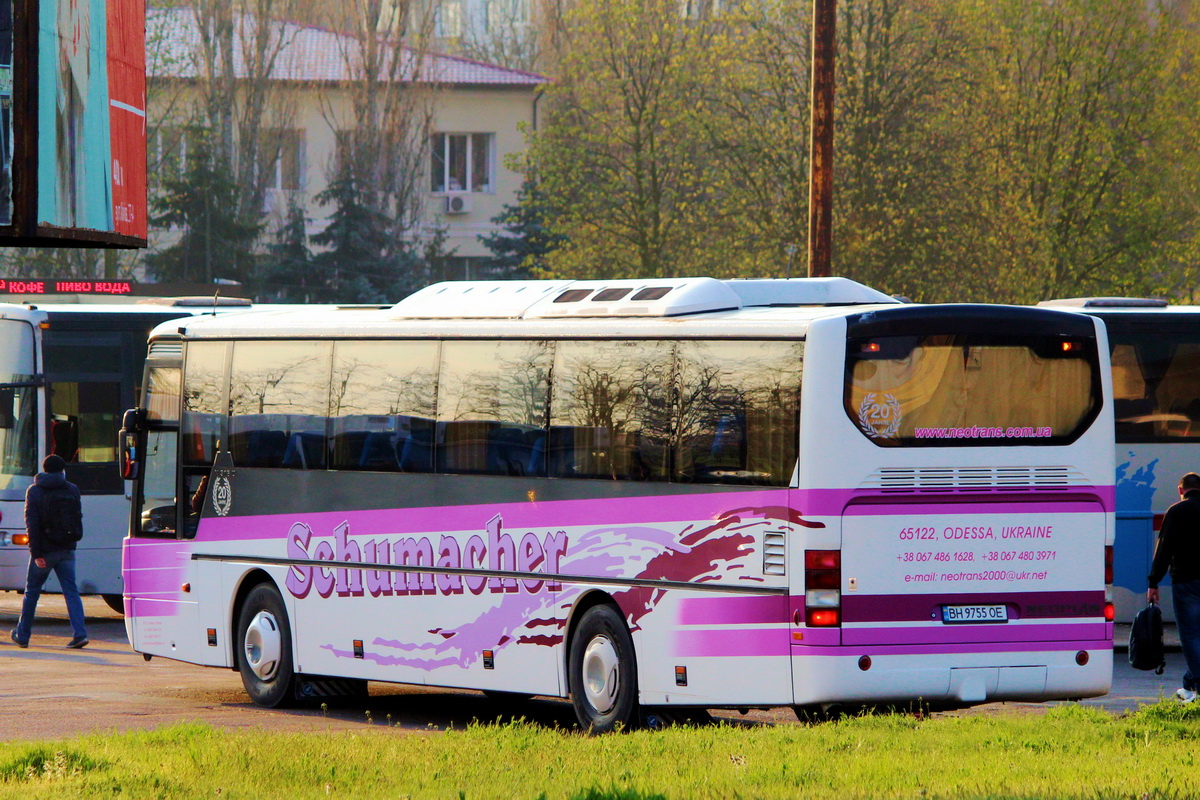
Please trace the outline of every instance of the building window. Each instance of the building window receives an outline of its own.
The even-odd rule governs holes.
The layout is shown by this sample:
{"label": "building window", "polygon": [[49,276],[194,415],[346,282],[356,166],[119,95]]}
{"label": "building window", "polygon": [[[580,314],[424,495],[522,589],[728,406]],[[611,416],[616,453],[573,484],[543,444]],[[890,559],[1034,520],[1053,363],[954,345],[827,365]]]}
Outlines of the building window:
{"label": "building window", "polygon": [[487,0],[483,7],[485,29],[491,33],[502,33],[515,27],[527,24],[530,18],[529,0]]}
{"label": "building window", "polygon": [[431,190],[435,192],[474,192],[485,193],[493,191],[493,163],[494,135],[485,133],[440,133],[431,138]]}
{"label": "building window", "polygon": [[462,35],[463,19],[462,0],[443,0],[437,12],[436,19],[436,35],[445,38],[456,38]]}
{"label": "building window", "polygon": [[163,124],[148,139],[148,154],[151,165],[149,179],[151,191],[161,189],[165,181],[181,179],[186,172],[189,151],[196,151],[200,134],[197,129],[184,126],[173,126]]}
{"label": "building window", "polygon": [[262,134],[267,150],[263,155],[269,159],[276,144],[279,148],[273,162],[266,166],[266,188],[290,191],[299,191],[304,188],[305,174],[305,139],[303,130],[291,129],[268,129]]}

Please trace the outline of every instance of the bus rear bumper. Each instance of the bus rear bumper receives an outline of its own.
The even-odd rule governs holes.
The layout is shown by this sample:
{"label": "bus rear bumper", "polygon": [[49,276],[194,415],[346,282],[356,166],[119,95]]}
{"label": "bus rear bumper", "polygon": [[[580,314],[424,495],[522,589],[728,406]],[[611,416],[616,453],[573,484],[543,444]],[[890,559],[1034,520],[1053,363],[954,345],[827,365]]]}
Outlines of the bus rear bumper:
{"label": "bus rear bumper", "polygon": [[1071,643],[1070,649],[1023,652],[990,652],[882,654],[848,648],[805,648],[793,658],[795,705],[847,702],[853,703],[906,702],[915,698],[932,703],[973,704],[1000,701],[1041,701],[1101,696],[1111,689],[1113,660],[1111,642]]}

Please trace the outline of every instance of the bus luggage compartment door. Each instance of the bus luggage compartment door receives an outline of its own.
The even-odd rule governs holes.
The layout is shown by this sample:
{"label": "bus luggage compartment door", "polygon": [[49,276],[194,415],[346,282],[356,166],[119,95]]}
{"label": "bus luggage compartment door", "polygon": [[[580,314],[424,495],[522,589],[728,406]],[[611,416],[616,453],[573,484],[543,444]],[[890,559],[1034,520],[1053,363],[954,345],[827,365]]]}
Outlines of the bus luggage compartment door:
{"label": "bus luggage compartment door", "polygon": [[1074,647],[1081,650],[1102,645],[1108,628],[1104,620],[1104,555],[1106,516],[1099,501],[1054,499],[1006,502],[954,502],[864,504],[848,506],[843,516],[843,645],[882,648],[881,652],[977,653],[1031,649]]}

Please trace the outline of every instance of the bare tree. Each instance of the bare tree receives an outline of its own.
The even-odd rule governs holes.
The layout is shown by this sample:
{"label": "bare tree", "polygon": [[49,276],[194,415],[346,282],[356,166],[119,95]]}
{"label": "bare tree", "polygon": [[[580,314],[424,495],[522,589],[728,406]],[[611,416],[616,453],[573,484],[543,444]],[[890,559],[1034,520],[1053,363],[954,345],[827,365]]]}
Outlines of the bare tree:
{"label": "bare tree", "polygon": [[258,218],[274,165],[279,158],[288,130],[295,126],[295,101],[279,78],[280,58],[298,30],[286,24],[299,0],[210,0],[192,7],[200,38],[193,56],[199,91],[198,103],[204,125],[213,132],[218,152],[225,160],[239,189],[238,209],[245,217]]}
{"label": "bare tree", "polygon": [[459,44],[464,56],[512,69],[534,70],[541,59],[541,48],[544,29],[535,20],[537,0],[504,0],[500,2],[493,1],[484,5],[485,13],[468,19]]}
{"label": "bare tree", "polygon": [[330,23],[350,28],[354,34],[344,38],[341,57],[351,79],[345,92],[348,102],[327,93],[322,112],[339,137],[339,153],[329,170],[351,175],[363,200],[383,218],[393,220],[398,234],[412,236],[420,224],[431,126],[438,76],[428,49],[434,26],[434,6],[414,0],[351,0]]}

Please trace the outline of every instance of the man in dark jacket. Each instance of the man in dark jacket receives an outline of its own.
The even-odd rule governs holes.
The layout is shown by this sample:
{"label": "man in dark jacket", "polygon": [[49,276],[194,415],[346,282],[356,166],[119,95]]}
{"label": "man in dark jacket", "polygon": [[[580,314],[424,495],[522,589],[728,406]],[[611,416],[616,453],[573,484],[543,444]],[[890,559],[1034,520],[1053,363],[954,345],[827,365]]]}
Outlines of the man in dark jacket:
{"label": "man in dark jacket", "polygon": [[83,607],[76,583],[75,543],[50,542],[46,529],[48,498],[49,493],[66,487],[78,504],[80,497],[79,489],[67,480],[65,474],[65,462],[60,456],[51,454],[43,462],[43,468],[27,491],[24,511],[26,529],[29,539],[30,559],[21,615],[17,627],[9,633],[12,641],[22,648],[28,647],[37,606],[43,586],[52,571],[57,575],[64,597],[74,637],[66,647],[78,649],[88,644]]}
{"label": "man in dark jacket", "polygon": [[1158,537],[1150,574],[1148,596],[1150,602],[1159,603],[1158,583],[1170,570],[1174,613],[1186,664],[1182,687],[1176,691],[1176,696],[1185,703],[1194,702],[1200,689],[1200,474],[1188,473],[1181,478],[1178,489],[1181,500],[1169,508],[1164,517]]}

